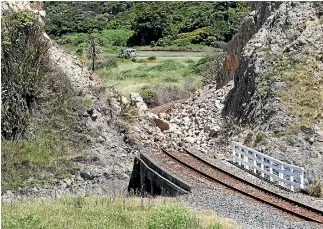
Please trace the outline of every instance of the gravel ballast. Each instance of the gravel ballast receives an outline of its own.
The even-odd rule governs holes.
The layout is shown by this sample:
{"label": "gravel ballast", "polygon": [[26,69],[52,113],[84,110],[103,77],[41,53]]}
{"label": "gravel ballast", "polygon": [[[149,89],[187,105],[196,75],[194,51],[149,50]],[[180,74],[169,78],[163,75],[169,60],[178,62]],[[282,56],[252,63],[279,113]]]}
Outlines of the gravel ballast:
{"label": "gravel ballast", "polygon": [[199,210],[212,210],[217,216],[229,218],[235,221],[240,225],[242,229],[258,229],[267,228],[292,229],[290,228],[314,229],[323,228],[323,225],[320,225],[308,222],[301,221],[297,222],[286,217],[275,211],[269,210],[265,207],[261,207],[254,203],[238,196],[230,195],[220,189],[202,188],[195,188],[190,194],[179,197],[186,202],[190,207]]}

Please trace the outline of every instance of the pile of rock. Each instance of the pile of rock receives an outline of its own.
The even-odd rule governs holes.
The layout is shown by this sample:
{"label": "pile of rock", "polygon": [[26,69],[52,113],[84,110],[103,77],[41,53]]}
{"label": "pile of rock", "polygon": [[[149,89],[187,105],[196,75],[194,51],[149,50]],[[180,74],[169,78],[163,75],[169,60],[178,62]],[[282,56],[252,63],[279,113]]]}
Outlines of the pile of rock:
{"label": "pile of rock", "polygon": [[233,82],[231,82],[226,86],[217,90],[216,85],[212,84],[206,86],[202,89],[196,92],[191,98],[180,104],[176,104],[169,114],[165,113],[154,114],[149,112],[139,120],[137,125],[147,134],[141,134],[141,141],[146,146],[156,146],[156,143],[160,145],[187,146],[185,147],[193,148],[198,151],[209,154],[220,153],[215,141],[220,135],[222,119],[221,115],[226,94],[233,87]]}

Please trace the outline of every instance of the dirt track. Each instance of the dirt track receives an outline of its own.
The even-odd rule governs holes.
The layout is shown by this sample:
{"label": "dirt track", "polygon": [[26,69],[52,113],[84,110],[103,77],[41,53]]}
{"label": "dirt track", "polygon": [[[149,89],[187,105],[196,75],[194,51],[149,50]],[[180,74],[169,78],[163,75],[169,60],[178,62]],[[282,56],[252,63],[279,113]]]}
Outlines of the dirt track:
{"label": "dirt track", "polygon": [[211,50],[205,51],[163,51],[145,50],[138,50],[138,57],[145,56],[163,56],[167,57],[178,56],[203,56],[214,53],[216,51]]}

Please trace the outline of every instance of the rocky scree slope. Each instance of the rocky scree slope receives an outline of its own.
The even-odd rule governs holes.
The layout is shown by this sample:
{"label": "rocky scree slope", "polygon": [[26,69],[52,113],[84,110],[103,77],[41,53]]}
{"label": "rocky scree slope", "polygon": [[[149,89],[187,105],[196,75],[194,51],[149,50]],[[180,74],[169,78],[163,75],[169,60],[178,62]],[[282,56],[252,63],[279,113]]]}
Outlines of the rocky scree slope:
{"label": "rocky scree slope", "polygon": [[238,34],[229,42],[226,48],[227,55],[223,65],[223,70],[217,78],[217,82],[206,86],[185,102],[174,106],[170,112],[157,114],[148,113],[139,119],[137,125],[137,131],[144,147],[157,149],[160,145],[187,146],[214,158],[214,153],[230,154],[229,143],[232,139],[286,162],[305,167],[306,172],[305,179],[306,185],[323,178],[323,132],[322,119],[323,115],[322,42],[322,3],[311,3],[288,2],[278,3],[259,2],[254,4],[254,9],[242,24]]}
{"label": "rocky scree slope", "polygon": [[[157,149],[160,145],[165,146],[180,147],[184,146],[188,148],[192,148],[205,154],[213,157],[215,153],[219,154],[224,152],[227,143],[226,138],[220,136],[227,136],[222,132],[221,127],[224,122],[221,113],[224,106],[225,96],[232,87],[234,82],[232,82],[220,89],[216,89],[216,84],[210,84],[197,91],[192,97],[183,102],[174,105],[171,109],[169,113],[161,113],[157,114],[148,112],[137,120],[137,131],[140,135],[141,143],[144,148],[152,148]],[[222,145],[218,143],[222,141]]]}
{"label": "rocky scree slope", "polygon": [[[127,125],[120,119],[121,105],[121,98],[118,93],[104,86],[96,75],[88,71],[78,58],[71,55],[52,41],[52,45],[49,50],[49,58],[52,70],[49,74],[50,81],[66,81],[69,86],[69,91],[68,96],[73,100],[71,118],[76,125],[73,130],[74,141],[79,141],[82,146],[81,153],[70,156],[74,166],[70,168],[71,172],[70,178],[62,179],[54,178],[50,184],[27,188],[19,188],[16,190],[2,190],[2,200],[9,200],[19,198],[29,198],[71,194],[103,194],[108,192],[126,188],[132,168],[133,157],[136,152],[136,147],[127,145],[124,141],[127,137]],[[40,21],[45,16],[45,12],[41,10],[41,3],[36,6],[27,2],[3,2],[1,6],[4,13],[16,12],[22,10],[29,10],[36,14],[41,16]],[[63,134],[67,135],[65,123],[60,123],[58,119],[54,119],[60,115],[53,113],[45,116],[35,114],[34,120],[30,127],[31,133],[37,122],[43,123],[54,120],[55,125]],[[61,95],[53,93],[53,99]],[[54,87],[58,87],[61,85],[53,83]],[[55,91],[60,91],[53,88],[51,88]],[[57,78],[58,74],[61,78]],[[46,34],[43,35],[48,38]]]}

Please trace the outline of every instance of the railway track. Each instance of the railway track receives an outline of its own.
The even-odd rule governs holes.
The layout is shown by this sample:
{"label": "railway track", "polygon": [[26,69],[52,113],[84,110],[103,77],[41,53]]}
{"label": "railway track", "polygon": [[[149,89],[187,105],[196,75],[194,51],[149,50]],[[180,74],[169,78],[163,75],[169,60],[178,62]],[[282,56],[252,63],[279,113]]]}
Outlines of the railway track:
{"label": "railway track", "polygon": [[[161,152],[168,157],[163,159],[161,160],[162,154],[156,154],[160,156],[153,156],[157,159],[165,165],[173,165],[172,172],[176,173],[177,168],[180,173],[185,173],[185,177],[201,182],[210,181],[219,184],[262,203],[266,204],[295,216],[304,220],[311,221],[323,224],[323,211],[303,204],[258,186],[242,179],[219,168],[190,152],[184,149],[185,153],[174,151],[170,152],[162,148]],[[167,158],[168,158],[169,162],[167,162]]]}

